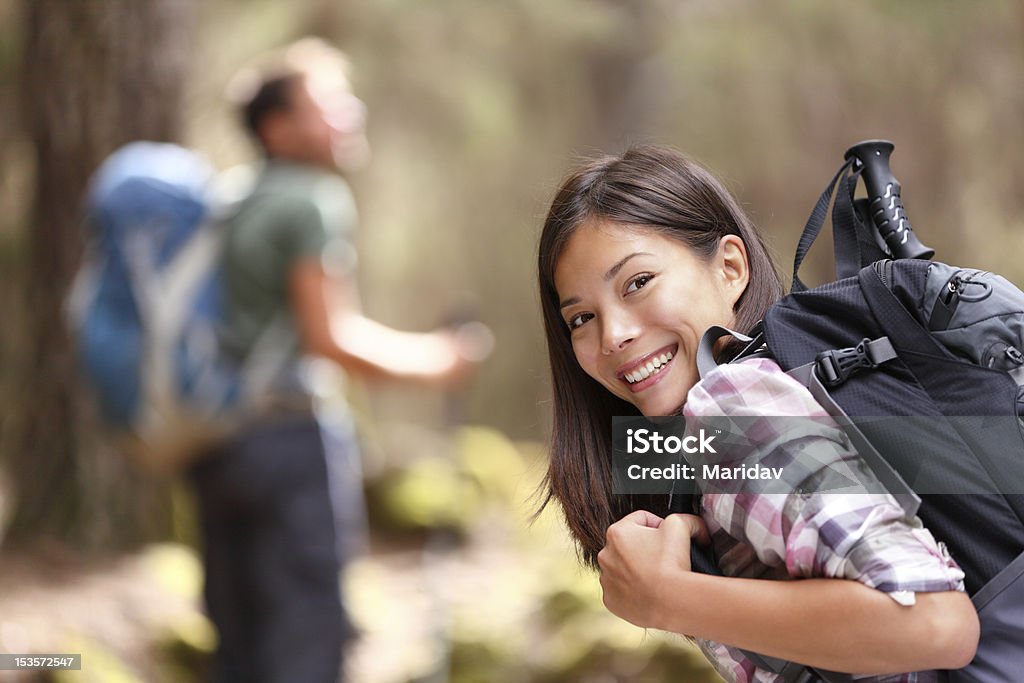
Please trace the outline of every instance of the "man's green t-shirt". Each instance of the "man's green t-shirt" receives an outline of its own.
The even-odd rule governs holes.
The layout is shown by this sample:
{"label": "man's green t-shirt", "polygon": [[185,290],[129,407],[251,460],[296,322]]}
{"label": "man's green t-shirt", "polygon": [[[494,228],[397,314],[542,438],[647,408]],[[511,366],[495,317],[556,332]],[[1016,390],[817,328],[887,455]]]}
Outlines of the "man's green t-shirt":
{"label": "man's green t-shirt", "polygon": [[290,313],[289,274],[293,266],[306,259],[317,258],[351,264],[355,257],[351,242],[357,219],[355,207],[349,187],[341,177],[313,167],[279,161],[270,161],[264,167],[251,193],[228,221],[223,261],[227,315],[223,342],[227,351],[238,360],[246,358],[273,324],[275,344],[290,344],[292,356],[298,352],[297,333]]}

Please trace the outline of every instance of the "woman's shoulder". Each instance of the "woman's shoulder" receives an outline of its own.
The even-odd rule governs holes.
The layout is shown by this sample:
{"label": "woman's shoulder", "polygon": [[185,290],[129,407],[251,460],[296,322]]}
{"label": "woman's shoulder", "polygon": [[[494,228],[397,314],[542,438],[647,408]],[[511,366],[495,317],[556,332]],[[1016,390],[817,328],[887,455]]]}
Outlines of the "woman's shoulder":
{"label": "woman's shoulder", "polygon": [[823,416],[827,414],[815,400],[806,387],[789,375],[771,358],[754,358],[738,362],[720,365],[709,373],[690,390],[684,409],[684,416],[728,415]]}

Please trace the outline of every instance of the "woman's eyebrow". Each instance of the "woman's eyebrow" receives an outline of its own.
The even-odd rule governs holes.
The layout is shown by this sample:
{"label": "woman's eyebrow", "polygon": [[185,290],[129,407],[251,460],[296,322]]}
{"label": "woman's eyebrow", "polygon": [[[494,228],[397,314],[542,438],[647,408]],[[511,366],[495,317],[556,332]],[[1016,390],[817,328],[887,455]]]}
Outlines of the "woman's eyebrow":
{"label": "woman's eyebrow", "polygon": [[[637,256],[654,256],[654,254],[647,252],[634,252],[621,259],[608,270],[602,278],[606,281],[610,281],[629,260]],[[570,297],[560,303],[560,309],[562,309],[580,302],[580,297]]]}
{"label": "woman's eyebrow", "polygon": [[650,256],[654,256],[654,254],[647,252],[634,252],[624,257],[609,269],[604,276],[605,281],[611,280],[628,261],[634,257],[643,255]]}

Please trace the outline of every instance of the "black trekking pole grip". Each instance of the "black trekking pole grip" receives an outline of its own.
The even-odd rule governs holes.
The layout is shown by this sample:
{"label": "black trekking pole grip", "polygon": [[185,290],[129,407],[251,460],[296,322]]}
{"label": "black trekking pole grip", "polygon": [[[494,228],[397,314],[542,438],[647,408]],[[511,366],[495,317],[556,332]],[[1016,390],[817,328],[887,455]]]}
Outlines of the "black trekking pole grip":
{"label": "black trekking pole grip", "polygon": [[894,146],[892,142],[884,140],[867,140],[850,147],[843,157],[848,160],[854,158],[861,168],[868,196],[868,211],[871,221],[894,258],[906,258],[929,259],[934,255],[934,250],[922,244],[914,234],[901,199],[901,186],[893,174],[889,162]]}

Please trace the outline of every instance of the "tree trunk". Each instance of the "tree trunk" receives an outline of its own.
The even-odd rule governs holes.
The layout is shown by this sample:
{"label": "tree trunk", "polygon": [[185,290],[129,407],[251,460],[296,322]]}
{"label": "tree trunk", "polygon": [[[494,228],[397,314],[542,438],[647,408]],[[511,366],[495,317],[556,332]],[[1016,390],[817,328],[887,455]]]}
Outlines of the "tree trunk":
{"label": "tree trunk", "polygon": [[8,461],[16,501],[5,541],[16,545],[49,538],[91,547],[137,543],[167,528],[154,517],[166,516],[166,487],[139,475],[114,454],[101,454],[87,404],[78,388],[70,338],[65,327],[62,306],[82,250],[81,205],[88,178],[102,159],[120,144],[133,139],[176,140],[181,130],[182,93],[193,23],[194,0],[22,0],[22,15],[26,24],[20,89],[23,130],[34,148],[35,183],[28,228],[28,266],[23,285],[28,347],[22,373],[21,411]]}
{"label": "tree trunk", "polygon": [[611,40],[593,45],[591,51],[583,57],[587,67],[593,111],[596,117],[593,139],[598,149],[611,153],[624,151],[626,147],[648,137],[651,112],[657,110],[656,101],[659,92],[657,83],[647,71],[650,58],[656,49],[658,33],[661,28],[655,6],[646,3],[627,0],[604,0],[603,4],[617,17],[616,30],[619,34],[630,36],[629,40]]}

